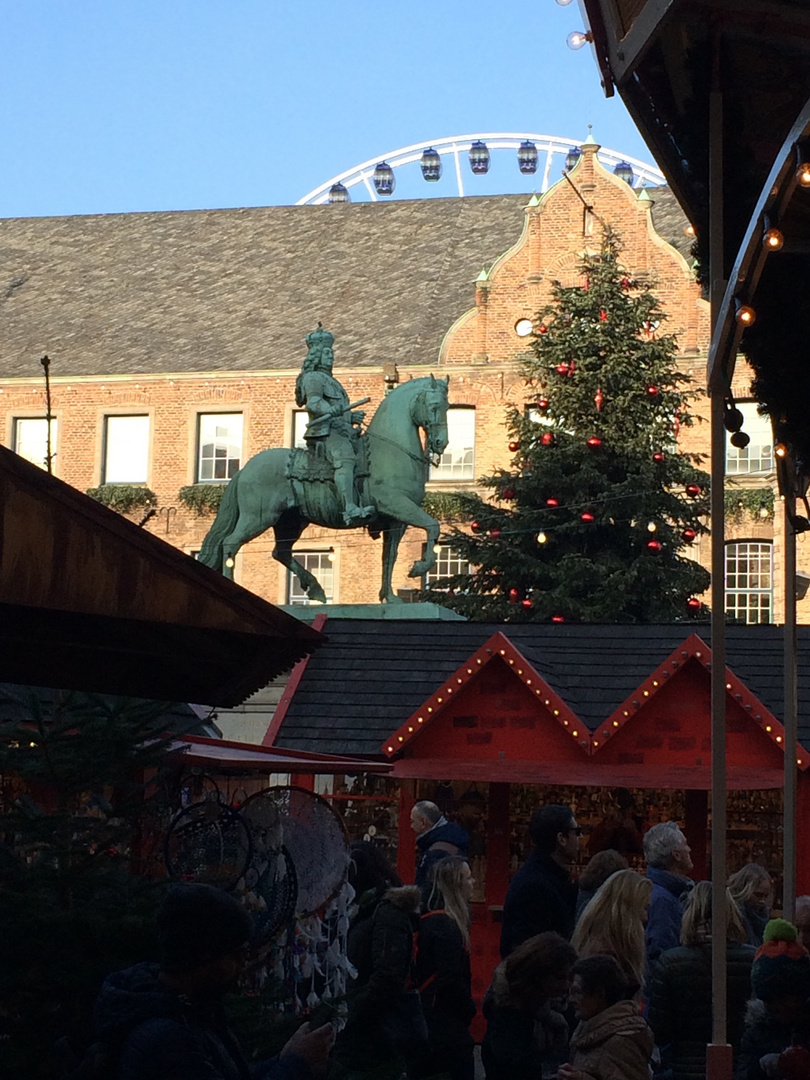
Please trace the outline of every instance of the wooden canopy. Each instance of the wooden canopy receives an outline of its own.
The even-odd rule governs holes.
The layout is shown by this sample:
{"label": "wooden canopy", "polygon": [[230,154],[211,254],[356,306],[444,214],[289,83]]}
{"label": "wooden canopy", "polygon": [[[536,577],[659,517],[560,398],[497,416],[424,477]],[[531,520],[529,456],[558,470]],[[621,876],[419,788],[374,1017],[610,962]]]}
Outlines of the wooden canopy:
{"label": "wooden canopy", "polygon": [[214,705],[233,705],[293,665],[322,641],[322,635],[8,450],[0,446],[0,681]]}

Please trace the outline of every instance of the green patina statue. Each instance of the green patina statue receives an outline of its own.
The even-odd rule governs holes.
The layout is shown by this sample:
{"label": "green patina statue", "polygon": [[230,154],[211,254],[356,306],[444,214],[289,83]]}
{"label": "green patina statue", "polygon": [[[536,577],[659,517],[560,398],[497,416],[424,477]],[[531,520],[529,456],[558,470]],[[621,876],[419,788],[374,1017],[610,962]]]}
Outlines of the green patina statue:
{"label": "green patina statue", "polygon": [[[308,352],[296,384],[296,403],[307,410],[309,421],[305,434],[307,449],[267,449],[252,457],[228,484],[216,518],[203,543],[199,560],[232,578],[234,556],[243,545],[272,527],[276,538],[273,557],[293,572],[311,599],[326,602],[320,583],[293,557],[293,546],[309,523],[337,529],[364,527],[374,538],[383,537],[383,567],[380,599],[385,602],[398,601],[392,589],[392,577],[399,544],[408,525],[426,530],[425,557],[413,563],[409,576],[419,578],[435,566],[434,546],[439,536],[440,524],[421,509],[430,462],[437,459],[447,445],[448,380],[436,380],[432,375],[400,384],[381,402],[364,434],[360,432],[365,413],[356,410],[369,398],[353,403],[332,373],[334,337],[320,326],[306,338]],[[425,432],[424,448],[419,431]]]}

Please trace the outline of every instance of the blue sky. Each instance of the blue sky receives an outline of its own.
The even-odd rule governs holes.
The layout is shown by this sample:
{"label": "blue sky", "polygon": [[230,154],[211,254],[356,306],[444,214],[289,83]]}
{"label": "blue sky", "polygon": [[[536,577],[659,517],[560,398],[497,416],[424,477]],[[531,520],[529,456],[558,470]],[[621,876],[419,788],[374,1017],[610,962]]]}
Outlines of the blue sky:
{"label": "blue sky", "polygon": [[[406,3],[341,0],[33,0],[4,6],[0,58],[3,164],[0,173],[0,217],[191,209],[292,203],[333,176],[364,161],[406,145],[461,133],[523,131],[585,139],[589,122],[599,143],[645,161],[652,160],[619,98],[605,99],[588,45],[576,53],[565,46],[566,34],[583,26],[576,3],[562,8],[553,0],[410,0]],[[523,190],[515,167],[515,182],[497,177],[502,190]],[[471,180],[468,191],[486,193],[485,183]],[[435,186],[430,194],[454,194],[454,188]]]}

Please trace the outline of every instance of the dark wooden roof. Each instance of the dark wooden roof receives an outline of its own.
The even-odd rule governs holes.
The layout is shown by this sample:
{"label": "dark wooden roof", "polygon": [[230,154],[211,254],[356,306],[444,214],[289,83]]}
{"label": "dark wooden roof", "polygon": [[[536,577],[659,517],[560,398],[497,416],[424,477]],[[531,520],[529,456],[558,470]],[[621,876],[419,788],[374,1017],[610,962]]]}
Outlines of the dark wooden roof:
{"label": "dark wooden roof", "polygon": [[[376,203],[0,220],[0,374],[38,378],[40,355],[50,355],[53,376],[298,369],[305,351],[304,337],[320,320],[336,335],[337,363],[342,367],[404,363],[435,364],[445,332],[474,302],[473,284],[478,274],[517,242],[522,232],[525,194]],[[663,237],[684,249],[683,218],[669,192],[655,190],[653,214]]]}
{"label": "dark wooden roof", "polygon": [[214,705],[236,704],[311,651],[322,639],[321,634],[8,450],[0,446],[0,681]]}
{"label": "dark wooden roof", "polygon": [[[329,642],[310,657],[276,739],[277,746],[328,753],[378,755],[381,743],[404,721],[497,630],[501,630],[573,711],[594,730],[693,632],[709,642],[709,626],[691,623],[652,626],[512,625],[459,622],[374,621],[329,619],[324,627]],[[778,626],[728,627],[728,667],[778,719],[783,715],[782,664],[782,630]],[[810,744],[810,630],[800,627],[799,736],[805,747]]]}

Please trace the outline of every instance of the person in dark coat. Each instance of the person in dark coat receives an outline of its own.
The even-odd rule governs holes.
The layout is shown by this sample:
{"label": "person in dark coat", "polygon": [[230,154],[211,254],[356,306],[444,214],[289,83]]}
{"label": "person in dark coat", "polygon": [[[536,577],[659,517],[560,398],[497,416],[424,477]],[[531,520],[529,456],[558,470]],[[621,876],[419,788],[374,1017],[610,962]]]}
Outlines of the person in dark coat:
{"label": "person in dark coat", "polygon": [[762,945],[764,929],[770,919],[770,908],[773,902],[773,884],[771,876],[766,868],[755,862],[746,864],[728,878],[727,886],[741,913],[748,937],[748,943],[756,947]]}
{"label": "person in dark coat", "polygon": [[258,1077],[264,1080],[306,1080],[312,1076],[311,1066],[325,1061],[335,1036],[329,1023],[311,1032],[306,1024],[291,1038],[278,1057],[251,1070],[224,1018],[223,997],[244,969],[252,926],[248,913],[232,896],[205,884],[188,884],[171,887],[159,911],[157,922],[162,958],[160,964],[142,963],[109,976],[103,984],[93,1013],[98,1042],[94,1050],[109,1063],[110,1074],[121,1080],[245,1080]]}
{"label": "person in dark coat", "polygon": [[470,840],[468,832],[457,824],[446,819],[436,804],[428,801],[420,801],[414,804],[411,813],[411,826],[416,836],[418,855],[415,882],[420,889],[424,903],[428,899],[430,875],[431,870],[436,863],[449,855],[459,855],[467,858]]}
{"label": "person in dark coat", "polygon": [[644,836],[644,855],[648,866],[647,875],[653,884],[646,933],[647,959],[647,977],[645,984],[649,990],[649,979],[660,954],[666,950],[678,947],[685,900],[694,883],[688,876],[693,868],[690,849],[685,836],[676,823],[668,821],[656,824]]}
{"label": "person in dark coat", "polygon": [[505,898],[500,946],[501,957],[505,957],[520,944],[538,933],[553,931],[568,939],[573,935],[577,888],[567,869],[578,853],[580,830],[569,806],[548,804],[535,810],[529,825],[530,836],[535,846],[523,865],[512,878]]}
{"label": "person in dark coat", "polygon": [[799,940],[796,926],[783,919],[770,920],[765,929],[763,945],[756,951],[751,973],[751,986],[756,997],[749,1002],[739,1054],[735,1059],[734,1080],[765,1080],[787,1074],[779,1071],[779,1058],[790,1048],[806,1049],[810,1044],[810,1011],[807,1006],[810,993],[810,956]]}
{"label": "person in dark coat", "polygon": [[346,1025],[338,1035],[333,1054],[332,1075],[337,1078],[362,1077],[367,1075],[400,1077],[404,1067],[411,1076],[417,1061],[423,1056],[427,1033],[418,993],[414,985],[414,936],[419,927],[420,893],[416,886],[387,885],[398,877],[371,845],[354,843],[349,879],[358,893],[359,909],[349,928],[347,954],[357,971],[357,977],[347,996],[348,1015]]}
{"label": "person in dark coat", "polygon": [[469,1028],[477,1010],[471,990],[470,941],[470,901],[475,883],[468,862],[460,856],[448,856],[433,866],[428,912],[421,915],[416,966],[416,976],[428,1029],[427,1055],[422,1070],[426,1077],[447,1077],[451,1080],[474,1080],[473,1039]]}
{"label": "person in dark coat", "polygon": [[564,1002],[570,986],[572,968],[577,958],[571,944],[555,932],[534,935],[516,948],[495,970],[492,984],[485,995],[482,1010],[488,1026],[482,1045],[482,1058],[487,1080],[537,1080],[555,1076],[558,1068],[567,1058],[569,1027],[564,1015],[555,1006],[559,1000]]}
{"label": "person in dark coat", "polygon": [[[653,972],[650,991],[648,1020],[665,1064],[672,1069],[673,1080],[704,1080],[706,1071],[706,1045],[712,1041],[712,1017],[713,1013],[711,925],[712,884],[704,881],[696,884],[686,903],[681,929],[681,946],[661,953]],[[742,1037],[755,949],[746,942],[746,932],[737,906],[727,890],[726,897],[727,940],[727,1038],[737,1055]]]}

